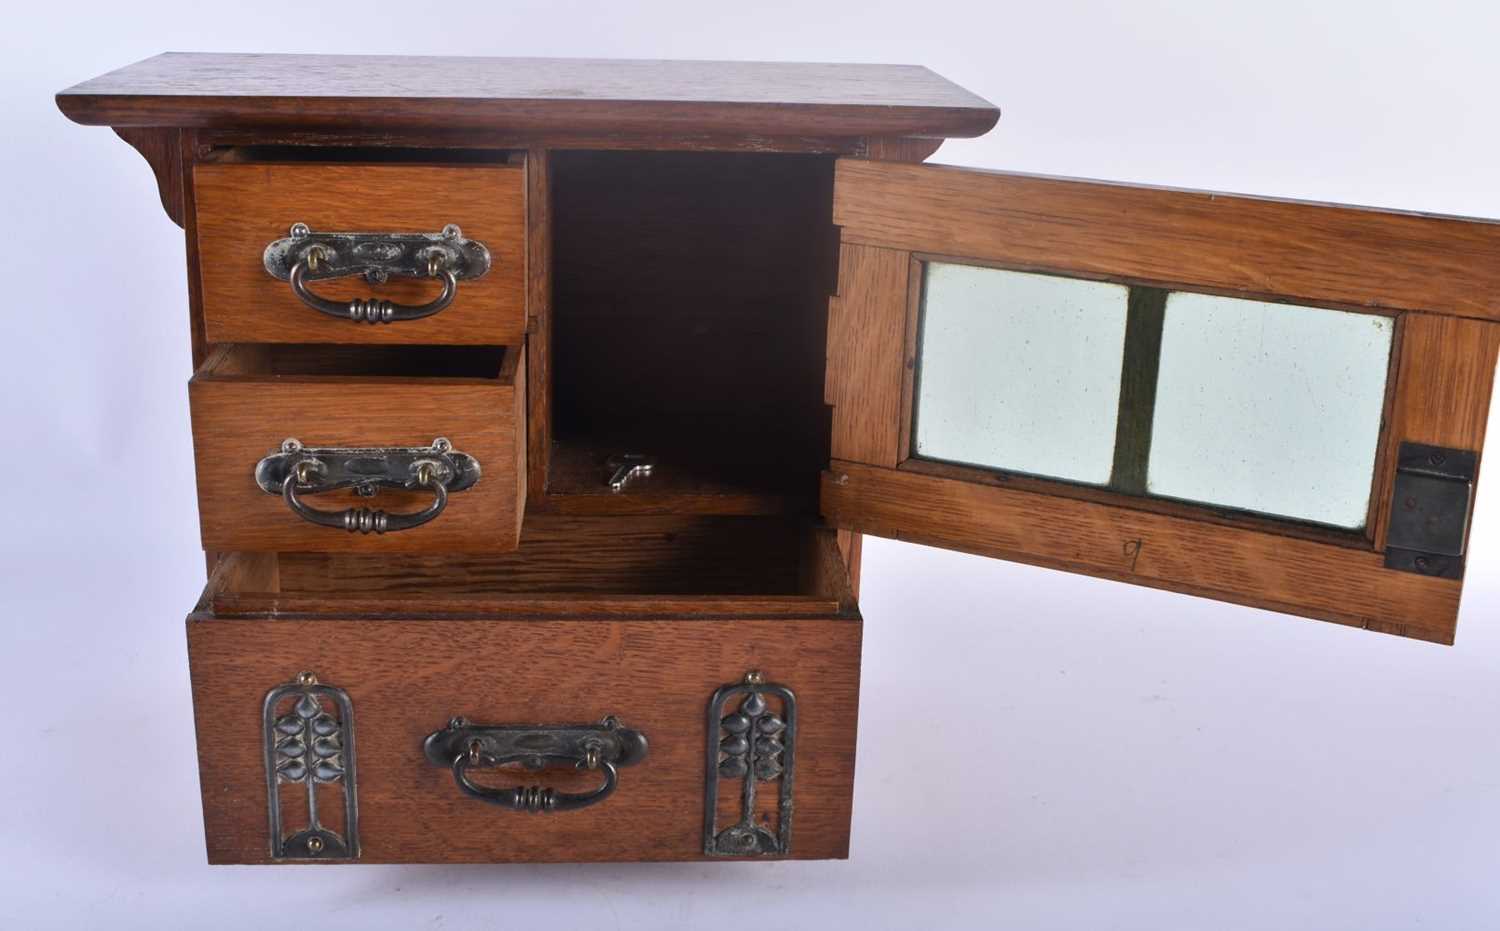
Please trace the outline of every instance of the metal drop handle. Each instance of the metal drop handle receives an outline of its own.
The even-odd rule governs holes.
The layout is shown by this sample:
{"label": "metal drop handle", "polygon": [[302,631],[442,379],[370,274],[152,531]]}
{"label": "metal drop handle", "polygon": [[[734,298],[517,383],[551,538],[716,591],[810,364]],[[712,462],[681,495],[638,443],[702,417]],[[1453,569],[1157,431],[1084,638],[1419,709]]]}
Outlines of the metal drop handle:
{"label": "metal drop handle", "polygon": [[[415,320],[434,315],[450,305],[455,298],[459,280],[481,279],[491,268],[492,257],[485,243],[465,238],[457,225],[449,224],[436,233],[379,233],[314,231],[305,223],[297,222],[290,229],[290,235],[267,244],[262,259],[265,270],[272,277],[289,282],[293,292],[303,304],[326,315],[358,322],[385,323]],[[394,277],[440,279],[443,290],[434,300],[420,305],[408,305],[373,297],[334,302],[311,291],[310,282],[361,275],[370,285],[382,285]]]}
{"label": "metal drop handle", "polygon": [[434,479],[432,469],[419,470],[416,479],[416,487],[427,488],[434,493],[433,503],[420,511],[409,513],[390,513],[380,509],[363,507],[353,507],[337,511],[326,511],[312,507],[297,497],[298,484],[310,484],[299,476],[313,470],[298,468],[288,473],[282,484],[282,496],[292,511],[308,522],[322,526],[343,529],[351,533],[380,534],[415,528],[433,520],[443,512],[448,502],[448,491],[443,483]]}
{"label": "metal drop handle", "polygon": [[[451,719],[447,727],[428,736],[424,744],[424,754],[432,764],[449,767],[459,790],[469,797],[516,811],[551,813],[582,809],[602,802],[615,792],[619,783],[618,767],[634,765],[647,756],[646,736],[622,725],[611,715],[596,725],[472,725],[462,718]],[[494,768],[514,764],[533,770],[564,767],[601,773],[603,783],[589,792],[566,792],[540,785],[498,788],[479,785],[470,778],[470,770]]]}
{"label": "metal drop handle", "polygon": [[594,791],[583,793],[569,793],[537,785],[502,789],[479,786],[468,778],[470,766],[488,768],[536,761],[534,754],[517,753],[502,757],[491,756],[471,746],[471,751],[456,757],[451,765],[456,784],[469,797],[515,810],[533,813],[570,811],[590,806],[606,799],[614,792],[618,784],[618,771],[613,763],[600,760],[596,752],[584,761],[565,756],[544,756],[541,761],[552,764],[572,764],[579,769],[597,770],[603,773],[604,783]]}
{"label": "metal drop handle", "polygon": [[[355,532],[381,534],[415,528],[434,520],[445,511],[451,494],[466,491],[480,480],[481,469],[478,460],[455,449],[449,439],[438,437],[427,447],[307,447],[294,437],[284,440],[279,449],[257,462],[254,480],[263,492],[280,496],[291,511],[312,524]],[[382,489],[432,492],[432,502],[419,511],[394,513],[371,507],[353,507],[340,510],[324,510],[309,505],[303,498],[344,489],[363,497],[373,497]]]}
{"label": "metal drop handle", "polygon": [[428,276],[442,278],[443,290],[433,301],[420,305],[407,305],[376,298],[361,299],[355,298],[343,303],[324,298],[310,291],[306,283],[307,272],[317,270],[319,259],[317,250],[312,250],[306,258],[295,263],[290,272],[289,279],[293,293],[306,305],[322,313],[336,317],[346,317],[354,322],[387,323],[420,319],[435,314],[449,306],[456,295],[457,277],[453,271],[441,267],[435,257],[429,267]]}

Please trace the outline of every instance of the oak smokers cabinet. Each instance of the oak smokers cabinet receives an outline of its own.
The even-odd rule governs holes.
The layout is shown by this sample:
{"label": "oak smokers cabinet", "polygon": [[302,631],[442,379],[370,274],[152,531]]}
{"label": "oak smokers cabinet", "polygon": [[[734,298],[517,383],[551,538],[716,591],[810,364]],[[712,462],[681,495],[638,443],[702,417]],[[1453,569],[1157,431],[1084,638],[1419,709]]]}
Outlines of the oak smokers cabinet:
{"label": "oak smokers cabinet", "polygon": [[857,601],[861,533],[878,534],[1444,643],[1455,636],[1473,494],[1500,337],[1500,226],[1482,221],[922,165],[946,137],[978,136],[997,122],[995,107],[922,68],[893,66],[165,54],[71,88],[56,99],[73,121],[111,127],[150,162],[166,213],[185,230],[194,371],[188,379],[207,585],[187,620],[208,857],[213,862],[630,860],[846,856],[851,812],[862,622]]}

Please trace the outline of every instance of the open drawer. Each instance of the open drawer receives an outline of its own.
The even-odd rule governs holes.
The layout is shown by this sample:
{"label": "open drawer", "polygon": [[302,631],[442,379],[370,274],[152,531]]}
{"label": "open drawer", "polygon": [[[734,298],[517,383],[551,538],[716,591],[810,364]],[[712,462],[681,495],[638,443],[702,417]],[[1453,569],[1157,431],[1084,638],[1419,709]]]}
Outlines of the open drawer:
{"label": "open drawer", "polygon": [[686,517],[602,518],[539,516],[528,522],[524,546],[517,553],[477,557],[232,554],[223,556],[187,625],[209,860],[218,863],[353,859],[363,862],[459,862],[695,859],[714,856],[845,857],[850,826],[861,624],[833,532],[779,519]]}
{"label": "open drawer", "polygon": [[517,349],[478,347],[350,347],[279,345],[229,345],[211,354],[189,384],[203,546],[210,551],[380,552],[479,552],[512,550],[517,544],[525,495],[525,355]]}
{"label": "open drawer", "polygon": [[[194,168],[194,232],[206,339],[213,343],[250,342],[516,345],[523,339],[526,323],[525,168],[519,161],[436,164],[229,161],[198,163]],[[232,149],[215,157],[233,160],[245,154]]]}

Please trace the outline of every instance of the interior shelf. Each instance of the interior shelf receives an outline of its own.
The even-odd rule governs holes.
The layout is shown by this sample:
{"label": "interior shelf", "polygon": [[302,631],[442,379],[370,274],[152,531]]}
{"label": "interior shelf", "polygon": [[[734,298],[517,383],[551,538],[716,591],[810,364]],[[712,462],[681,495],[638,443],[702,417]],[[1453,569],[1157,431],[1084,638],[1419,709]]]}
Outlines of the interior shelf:
{"label": "interior shelf", "polygon": [[[745,454],[738,458],[726,459],[727,450],[689,446],[668,441],[641,443],[638,437],[630,443],[594,440],[560,441],[553,443],[547,500],[552,511],[575,514],[649,514],[790,515],[809,512],[816,500],[816,475],[787,471],[771,456]],[[631,478],[618,493],[608,486],[619,454],[627,452],[647,455],[652,464],[651,474]]]}

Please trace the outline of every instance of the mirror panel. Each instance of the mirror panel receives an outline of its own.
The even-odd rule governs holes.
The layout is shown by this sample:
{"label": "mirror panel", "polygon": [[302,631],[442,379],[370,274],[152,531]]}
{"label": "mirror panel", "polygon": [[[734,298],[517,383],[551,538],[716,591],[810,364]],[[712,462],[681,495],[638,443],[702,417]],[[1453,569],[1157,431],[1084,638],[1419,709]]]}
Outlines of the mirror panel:
{"label": "mirror panel", "polygon": [[1356,530],[1366,523],[1384,403],[1394,324],[1392,317],[1179,292],[1167,296],[1147,476],[1147,493]]}
{"label": "mirror panel", "polygon": [[913,403],[913,453],[921,457],[1096,485],[1109,483],[1113,462],[1129,289],[1122,285],[930,261],[925,266]]}
{"label": "mirror panel", "polygon": [[924,263],[913,397],[912,454],[916,457],[1101,487],[1126,495],[1166,498],[1357,532],[1367,523],[1395,324],[1393,317],[932,261]]}

